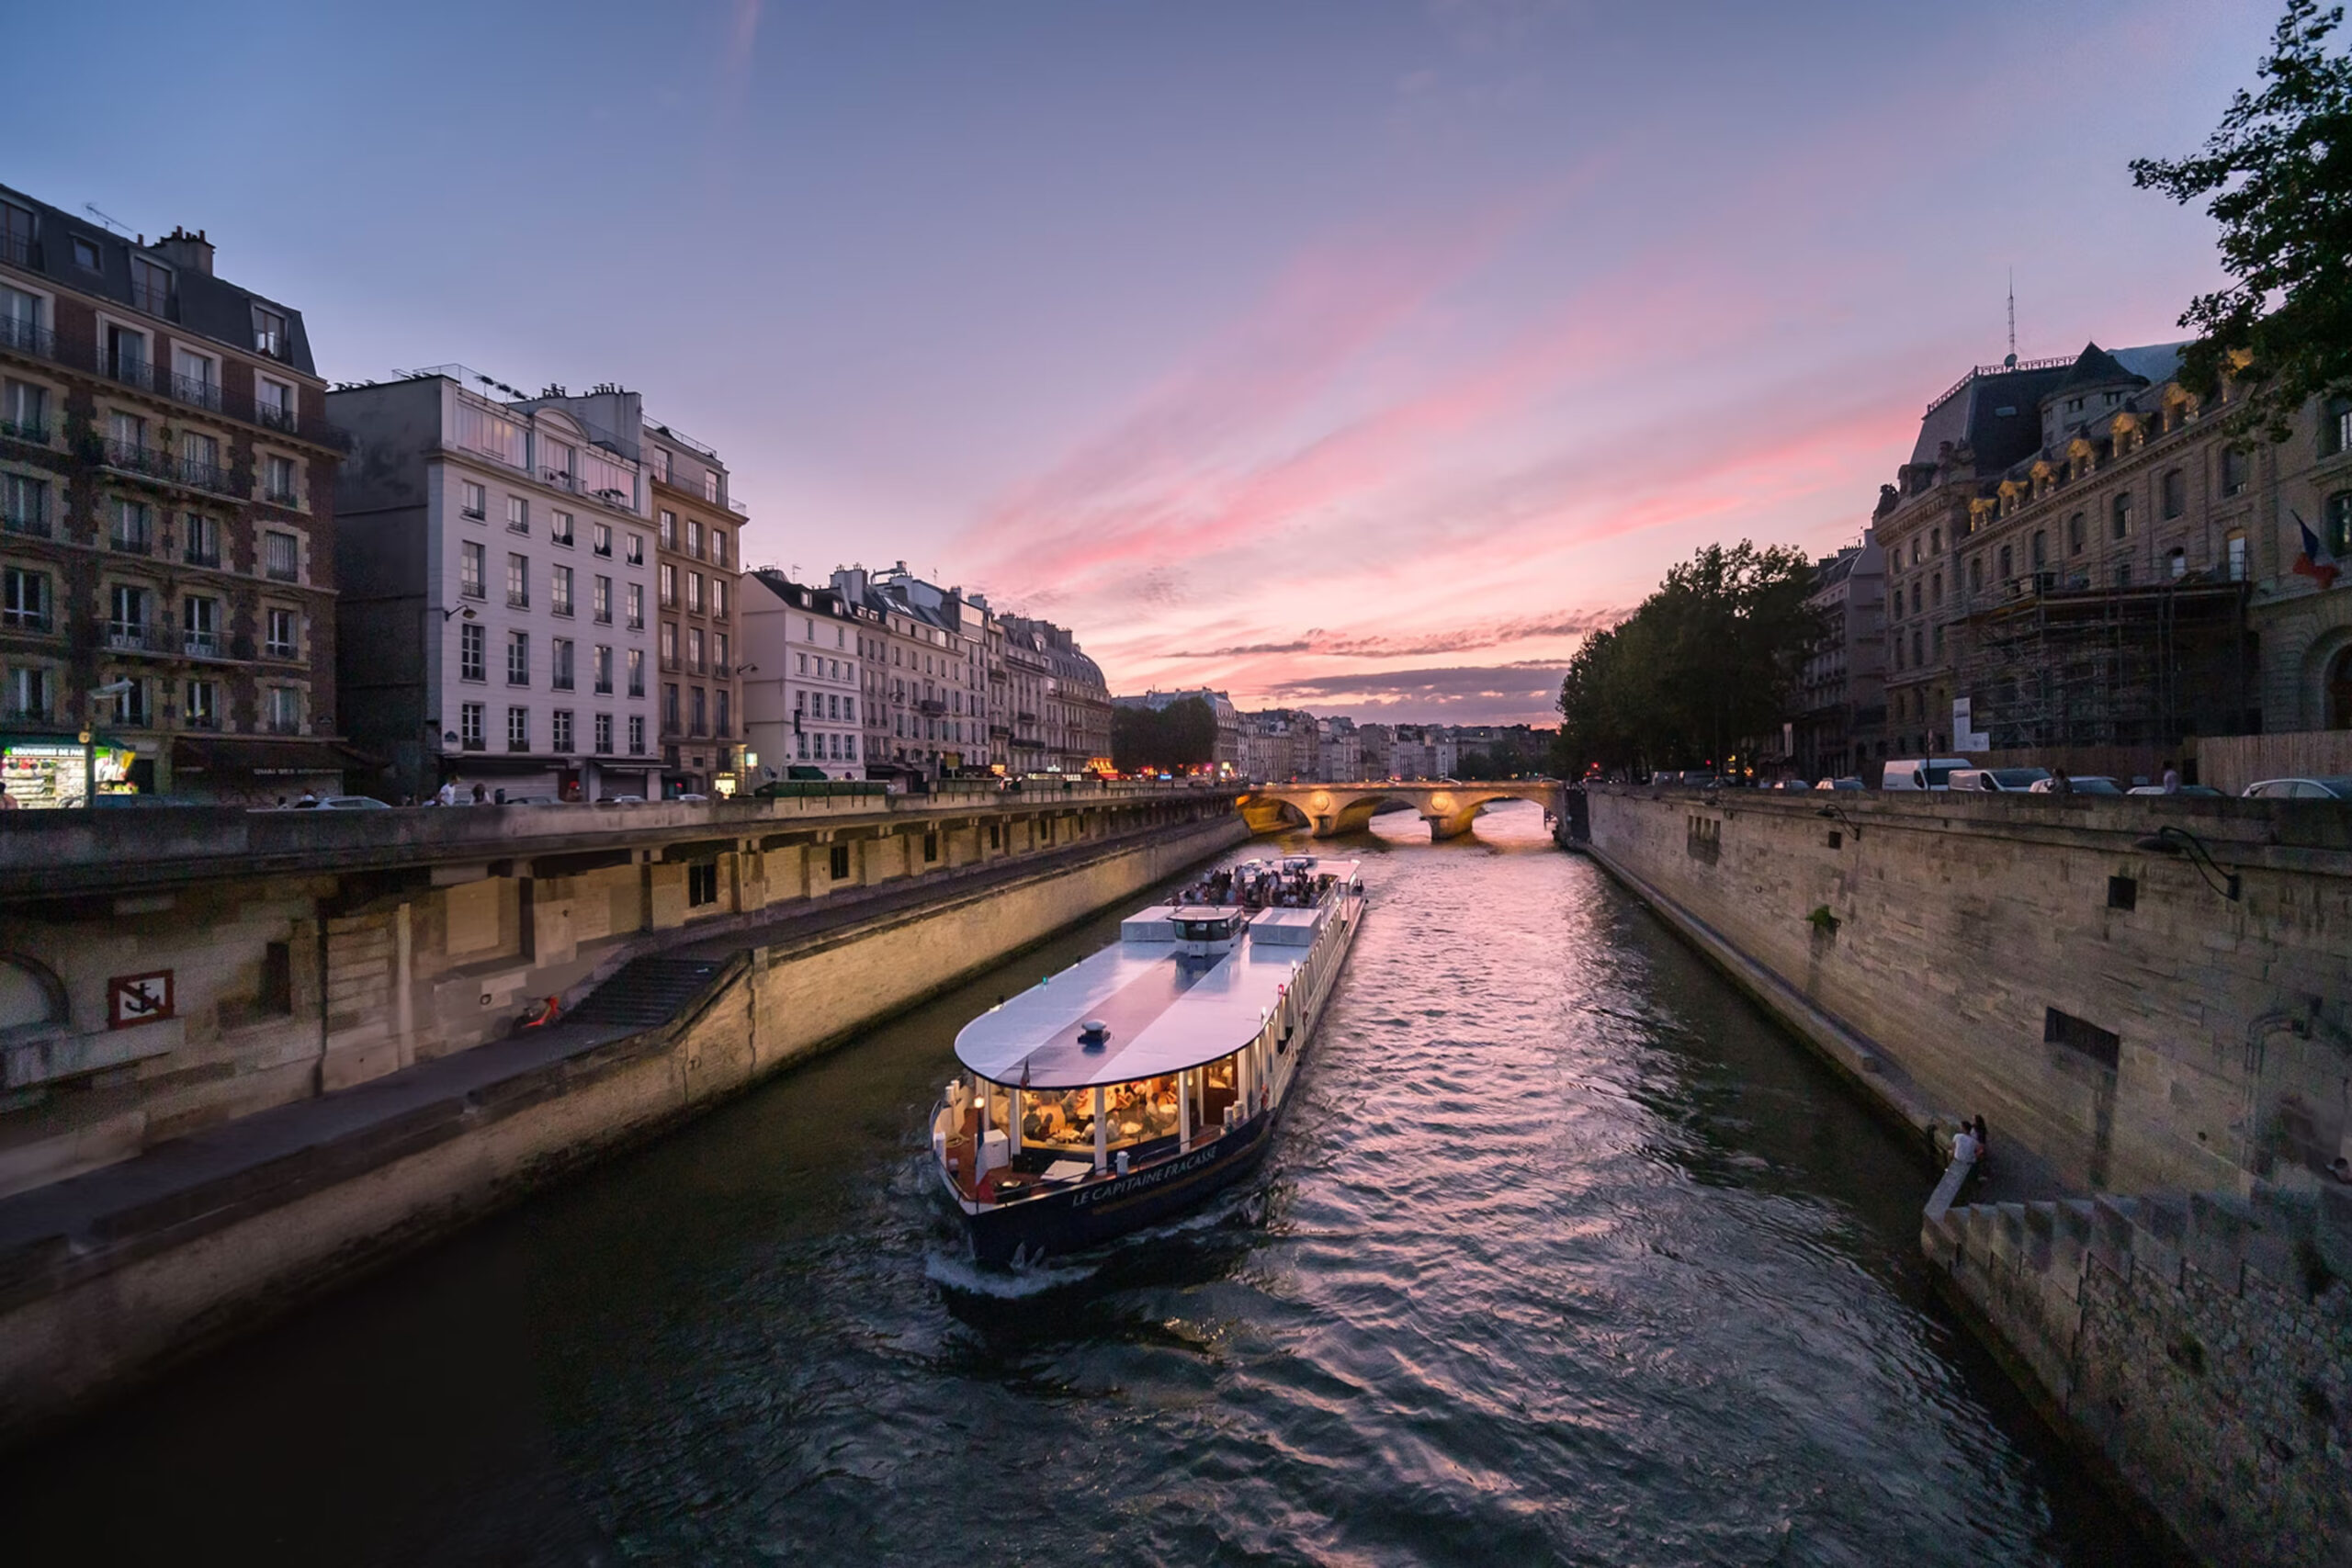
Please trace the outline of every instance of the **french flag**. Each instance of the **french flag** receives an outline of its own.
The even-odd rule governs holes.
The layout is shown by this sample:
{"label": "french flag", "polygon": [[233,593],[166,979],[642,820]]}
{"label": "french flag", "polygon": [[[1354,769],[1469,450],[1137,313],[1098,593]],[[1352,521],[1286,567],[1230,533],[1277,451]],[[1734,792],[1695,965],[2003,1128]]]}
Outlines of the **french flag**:
{"label": "french flag", "polygon": [[2290,513],[2295,517],[2301,534],[2301,552],[2291,568],[2294,572],[2312,577],[2323,591],[2331,588],[2340,570],[2338,564],[2327,551],[2321,541],[2297,513]]}

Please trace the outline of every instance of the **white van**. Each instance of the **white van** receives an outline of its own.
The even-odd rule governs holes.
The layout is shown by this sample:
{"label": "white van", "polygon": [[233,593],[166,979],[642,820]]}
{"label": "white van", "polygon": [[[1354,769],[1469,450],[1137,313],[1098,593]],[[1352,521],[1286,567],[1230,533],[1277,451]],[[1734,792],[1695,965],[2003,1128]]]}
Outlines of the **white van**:
{"label": "white van", "polygon": [[1973,768],[1956,771],[1949,779],[1949,787],[1955,791],[2006,793],[2029,793],[2041,782],[2052,776],[2047,770],[2037,767],[1995,769]]}
{"label": "white van", "polygon": [[1957,771],[1973,768],[1970,760],[1953,758],[1888,761],[1883,766],[1882,788],[1886,791],[1944,791],[1950,789],[1951,774]]}

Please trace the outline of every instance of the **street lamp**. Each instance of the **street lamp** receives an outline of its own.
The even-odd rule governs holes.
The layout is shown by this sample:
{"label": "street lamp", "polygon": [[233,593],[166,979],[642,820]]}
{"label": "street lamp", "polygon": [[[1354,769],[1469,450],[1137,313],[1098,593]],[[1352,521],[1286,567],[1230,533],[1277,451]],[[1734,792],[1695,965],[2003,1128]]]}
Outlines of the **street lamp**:
{"label": "street lamp", "polygon": [[2157,853],[2185,853],[2208,886],[2231,901],[2241,900],[2241,877],[2236,874],[2222,871],[2201,839],[2188,830],[2169,824],[2134,840],[2136,849]]}
{"label": "street lamp", "polygon": [[1823,818],[1842,822],[1857,840],[1861,836],[1861,829],[1841,808],[1833,802],[1817,808],[1816,815]]}

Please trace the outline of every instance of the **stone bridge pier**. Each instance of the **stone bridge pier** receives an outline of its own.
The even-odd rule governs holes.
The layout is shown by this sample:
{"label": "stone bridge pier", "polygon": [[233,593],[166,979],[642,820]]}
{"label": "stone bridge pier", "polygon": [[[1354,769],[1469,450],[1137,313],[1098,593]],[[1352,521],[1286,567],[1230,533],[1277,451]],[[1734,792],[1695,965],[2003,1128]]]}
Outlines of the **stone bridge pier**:
{"label": "stone bridge pier", "polygon": [[1553,813],[1560,808],[1560,787],[1555,781],[1538,779],[1476,784],[1425,783],[1308,784],[1257,786],[1240,797],[1240,808],[1254,831],[1270,832],[1305,824],[1316,839],[1364,830],[1375,815],[1412,809],[1429,824],[1433,841],[1467,834],[1474,819],[1485,807],[1499,800],[1532,800]]}

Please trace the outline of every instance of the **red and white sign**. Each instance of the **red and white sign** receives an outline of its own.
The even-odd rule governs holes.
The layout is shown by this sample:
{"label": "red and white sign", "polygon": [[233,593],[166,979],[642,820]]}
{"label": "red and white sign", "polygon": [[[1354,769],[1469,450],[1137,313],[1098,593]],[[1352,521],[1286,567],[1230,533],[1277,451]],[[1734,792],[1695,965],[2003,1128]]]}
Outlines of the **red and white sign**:
{"label": "red and white sign", "polygon": [[165,1021],[175,1016],[174,972],[169,969],[142,975],[113,977],[107,983],[107,1019],[109,1028],[118,1029]]}

